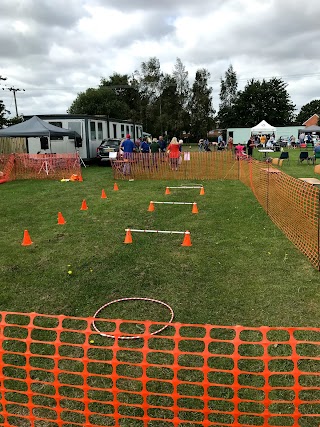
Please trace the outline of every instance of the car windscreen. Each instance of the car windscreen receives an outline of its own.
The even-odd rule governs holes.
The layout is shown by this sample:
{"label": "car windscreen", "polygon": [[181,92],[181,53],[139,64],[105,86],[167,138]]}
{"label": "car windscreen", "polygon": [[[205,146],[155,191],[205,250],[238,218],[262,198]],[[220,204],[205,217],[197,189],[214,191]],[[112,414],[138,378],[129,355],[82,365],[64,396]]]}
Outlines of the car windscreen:
{"label": "car windscreen", "polygon": [[103,147],[109,147],[118,148],[120,144],[119,141],[115,140],[109,140],[107,141],[103,141],[101,145]]}

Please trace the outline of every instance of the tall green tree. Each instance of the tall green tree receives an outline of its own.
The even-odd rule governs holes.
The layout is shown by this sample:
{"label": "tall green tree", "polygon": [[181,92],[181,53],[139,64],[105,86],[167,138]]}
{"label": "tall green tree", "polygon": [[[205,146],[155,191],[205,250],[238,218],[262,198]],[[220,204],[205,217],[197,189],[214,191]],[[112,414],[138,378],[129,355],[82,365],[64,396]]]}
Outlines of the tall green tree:
{"label": "tall green tree", "polygon": [[212,122],[214,111],[212,104],[212,88],[208,84],[210,74],[207,69],[200,69],[196,71],[195,80],[192,86],[189,106],[190,114],[191,134],[197,139],[206,137],[208,131],[212,125]]}
{"label": "tall green tree", "polygon": [[297,125],[301,125],[308,119],[315,114],[317,114],[320,118],[320,100],[314,100],[310,102],[301,107],[299,114],[297,116],[295,121]]}
{"label": "tall green tree", "polygon": [[185,130],[189,130],[190,119],[190,115],[188,110],[188,106],[190,91],[188,76],[188,72],[185,67],[180,58],[177,58],[176,62],[174,66],[173,75],[174,80],[176,84],[176,97],[178,104],[176,120],[176,135],[181,136]]}
{"label": "tall green tree", "polygon": [[224,79],[221,78],[220,87],[220,99],[219,110],[217,118],[219,120],[221,128],[227,128],[234,125],[235,117],[235,111],[234,106],[237,100],[238,96],[238,84],[236,72],[234,70],[231,64],[225,74]]}
{"label": "tall green tree", "polygon": [[294,114],[295,106],[292,102],[286,89],[287,85],[281,78],[273,78],[268,81],[264,79],[261,81],[253,79],[248,81],[243,91],[238,92],[238,96],[234,106],[235,116],[235,122],[233,126],[240,127],[251,127],[263,120],[265,120],[275,126],[282,126],[291,125],[294,120]]}
{"label": "tall green tree", "polygon": [[139,93],[129,80],[128,75],[122,75],[115,73],[107,79],[102,78],[98,88],[88,88],[85,92],[79,93],[68,110],[69,113],[74,114],[103,115],[107,115],[114,118],[118,118],[136,120],[139,118]]}
{"label": "tall green tree", "polygon": [[[134,74],[134,78],[138,88],[140,96],[140,110],[143,126],[146,131],[151,133],[155,132],[156,123],[159,121],[159,117],[162,113],[159,103],[159,99],[163,88],[163,81],[164,75],[161,69],[159,58],[151,57],[149,60],[141,63],[140,70],[136,70]],[[156,110],[155,105],[159,106]]]}
{"label": "tall green tree", "polygon": [[2,100],[0,100],[0,129],[7,125],[7,120],[5,116],[6,116],[6,114],[10,113],[6,108]]}

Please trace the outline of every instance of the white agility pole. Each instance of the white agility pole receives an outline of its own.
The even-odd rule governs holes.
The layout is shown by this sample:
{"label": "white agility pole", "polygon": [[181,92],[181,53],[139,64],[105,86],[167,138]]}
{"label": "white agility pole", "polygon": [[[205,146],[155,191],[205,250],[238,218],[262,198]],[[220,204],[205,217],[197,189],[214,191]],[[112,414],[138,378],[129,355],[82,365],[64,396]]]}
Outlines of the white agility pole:
{"label": "white agility pole", "polygon": [[156,201],[152,201],[149,203],[158,204],[171,204],[175,205],[173,204],[180,205],[192,205],[197,202],[170,202]]}
{"label": "white agility pole", "polygon": [[170,189],[200,189],[200,195],[204,195],[205,193],[203,184],[202,186],[179,186],[181,187],[173,186],[167,186],[165,192],[166,195],[172,194],[170,192]]}
{"label": "white agility pole", "polygon": [[183,231],[170,231],[156,230],[152,230],[134,229],[125,229],[126,233],[127,231],[136,232],[151,233],[155,233],[172,234],[184,234],[187,232]]}
{"label": "white agility pole", "polygon": [[167,187],[167,188],[172,189],[200,189],[204,187],[202,186],[182,186],[178,187],[172,186],[171,187]]}
{"label": "white agility pole", "polygon": [[159,204],[176,205],[191,205],[193,206],[192,211],[193,214],[197,214],[198,212],[197,202],[177,202],[169,201],[171,202],[161,201],[150,201],[150,203],[148,209],[149,212],[153,212],[155,209],[155,204]]}
{"label": "white agility pole", "polygon": [[132,237],[131,233],[133,232],[148,233],[169,234],[183,234],[184,236],[183,243],[182,241],[181,246],[192,246],[191,240],[190,233],[188,230],[184,232],[182,231],[156,230],[136,229],[131,229],[127,228],[126,230],[125,228],[126,234],[125,239],[123,243],[128,244],[132,244]]}

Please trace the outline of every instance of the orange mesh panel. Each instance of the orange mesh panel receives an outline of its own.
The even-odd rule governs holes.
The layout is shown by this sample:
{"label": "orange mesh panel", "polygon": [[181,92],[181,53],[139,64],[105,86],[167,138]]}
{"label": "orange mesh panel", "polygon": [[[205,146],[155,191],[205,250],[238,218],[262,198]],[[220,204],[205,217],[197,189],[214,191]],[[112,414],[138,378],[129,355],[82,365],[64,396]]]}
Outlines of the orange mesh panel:
{"label": "orange mesh panel", "polygon": [[12,171],[14,167],[14,154],[3,154],[5,155],[0,155],[0,170],[2,173],[0,177],[0,179],[3,179],[8,180],[12,179]]}
{"label": "orange mesh panel", "polygon": [[[145,321],[99,321],[99,326],[103,331],[116,335],[115,339],[103,337],[91,330],[92,319],[32,314],[1,313],[0,355],[1,359],[0,382],[0,424],[4,426],[116,426],[241,426],[318,426],[320,422],[320,328],[282,328],[173,324],[158,336],[149,334],[161,325]],[[119,340],[119,334],[136,335],[137,331],[145,337],[135,340]]]}
{"label": "orange mesh panel", "polygon": [[318,269],[320,268],[319,261],[319,198],[320,194],[318,188],[286,174],[278,169],[274,168],[268,164],[264,164],[257,161],[241,162],[240,175],[240,180],[250,187],[258,200],[272,220],[285,234],[309,259],[314,266]]}
{"label": "orange mesh panel", "polygon": [[150,154],[134,153],[127,159],[123,159],[112,160],[112,165],[115,179],[198,179],[238,179],[238,163],[235,159],[234,154],[229,150],[224,152],[199,152],[193,153],[182,152],[181,157],[181,162],[177,159],[170,159],[167,154],[163,153]]}
{"label": "orange mesh panel", "polygon": [[73,154],[18,154],[14,154],[15,162],[13,171],[15,179],[55,179],[70,178],[73,174],[81,176],[81,170],[79,158],[76,152]]}

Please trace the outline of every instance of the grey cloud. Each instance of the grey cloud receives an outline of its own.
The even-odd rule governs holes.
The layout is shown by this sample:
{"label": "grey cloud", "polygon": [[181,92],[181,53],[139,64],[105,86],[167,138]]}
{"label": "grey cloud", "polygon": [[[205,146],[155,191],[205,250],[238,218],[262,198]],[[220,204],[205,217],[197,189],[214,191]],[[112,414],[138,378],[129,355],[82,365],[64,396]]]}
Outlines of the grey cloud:
{"label": "grey cloud", "polygon": [[0,13],[1,18],[7,18],[25,21],[31,21],[41,23],[50,27],[54,26],[67,28],[73,25],[82,17],[87,15],[86,10],[81,6],[85,3],[81,0],[68,0],[67,2],[64,0],[25,0],[21,1],[17,0],[1,0]]}
{"label": "grey cloud", "polygon": [[[199,7],[199,2],[192,0],[160,0],[162,1],[154,0],[153,1],[147,0],[109,0],[107,6],[109,8],[111,7],[123,11],[127,11],[129,12],[139,10],[145,11],[146,13],[153,12],[165,11],[168,15],[183,12],[188,14],[191,10],[196,15],[202,15],[206,11],[211,11],[227,3],[232,3],[232,0],[201,0],[201,7]],[[96,0],[92,3],[105,7],[106,5],[105,0]]]}

